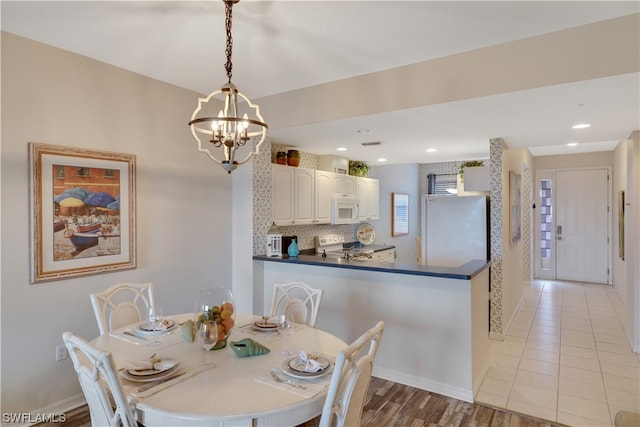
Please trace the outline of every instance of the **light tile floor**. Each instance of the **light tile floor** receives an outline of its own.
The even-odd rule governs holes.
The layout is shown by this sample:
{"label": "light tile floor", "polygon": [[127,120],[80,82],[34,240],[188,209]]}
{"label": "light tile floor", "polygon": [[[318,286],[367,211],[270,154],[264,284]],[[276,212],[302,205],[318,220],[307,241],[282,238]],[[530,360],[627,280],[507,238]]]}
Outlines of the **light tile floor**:
{"label": "light tile floor", "polygon": [[490,367],[476,396],[476,401],[569,426],[590,427],[612,426],[615,414],[621,409],[640,412],[640,355],[633,353],[625,335],[626,309],[612,286],[537,280],[524,289],[524,299],[502,341],[492,341],[490,347]]}

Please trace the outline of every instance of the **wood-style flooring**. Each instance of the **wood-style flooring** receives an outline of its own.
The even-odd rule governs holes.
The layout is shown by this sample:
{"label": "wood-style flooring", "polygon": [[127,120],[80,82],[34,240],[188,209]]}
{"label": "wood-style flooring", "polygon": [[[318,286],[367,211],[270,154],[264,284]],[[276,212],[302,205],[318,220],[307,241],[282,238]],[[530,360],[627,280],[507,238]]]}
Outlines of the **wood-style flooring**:
{"label": "wood-style flooring", "polygon": [[[464,426],[483,427],[555,427],[560,425],[477,404],[473,404],[440,395],[423,390],[374,377],[369,388],[368,394],[363,413],[361,427],[437,427],[442,426],[451,427]],[[71,427],[90,427],[90,421],[88,409],[86,405],[67,413],[67,421],[63,425]],[[316,427],[320,421],[318,417],[298,427]],[[62,424],[37,424],[38,427],[54,427]]]}

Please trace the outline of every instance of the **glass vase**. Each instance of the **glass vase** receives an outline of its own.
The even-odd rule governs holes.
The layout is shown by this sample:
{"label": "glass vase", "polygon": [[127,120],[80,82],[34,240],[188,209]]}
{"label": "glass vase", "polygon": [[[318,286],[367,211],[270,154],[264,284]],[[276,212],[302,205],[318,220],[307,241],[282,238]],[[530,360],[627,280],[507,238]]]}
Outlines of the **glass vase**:
{"label": "glass vase", "polygon": [[201,289],[196,300],[194,311],[194,321],[196,330],[199,330],[200,323],[205,320],[212,320],[216,322],[218,326],[218,342],[211,350],[223,349],[227,344],[227,340],[230,335],[235,323],[235,304],[231,289],[220,287],[213,288],[205,288]]}

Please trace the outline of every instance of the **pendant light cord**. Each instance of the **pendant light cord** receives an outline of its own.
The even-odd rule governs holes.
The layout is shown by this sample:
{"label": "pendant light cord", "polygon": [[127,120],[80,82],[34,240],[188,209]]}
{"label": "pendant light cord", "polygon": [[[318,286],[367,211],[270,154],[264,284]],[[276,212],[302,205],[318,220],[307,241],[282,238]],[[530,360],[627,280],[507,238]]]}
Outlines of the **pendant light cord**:
{"label": "pendant light cord", "polygon": [[232,43],[233,45],[232,36],[232,14],[233,0],[225,0],[225,11],[226,17],[225,21],[226,35],[226,50],[225,48],[226,60],[225,67],[228,78],[229,83],[231,83],[232,71]]}

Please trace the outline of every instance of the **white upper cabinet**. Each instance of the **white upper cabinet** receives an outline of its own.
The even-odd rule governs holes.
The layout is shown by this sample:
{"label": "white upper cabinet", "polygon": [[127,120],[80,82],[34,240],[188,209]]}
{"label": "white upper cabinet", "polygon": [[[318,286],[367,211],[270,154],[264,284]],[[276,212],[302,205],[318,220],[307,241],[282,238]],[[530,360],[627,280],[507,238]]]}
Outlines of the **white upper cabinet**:
{"label": "white upper cabinet", "polygon": [[271,206],[272,210],[272,220],[278,225],[290,225],[294,223],[294,177],[293,168],[282,165],[272,164],[271,182],[272,182]]}
{"label": "white upper cabinet", "polygon": [[341,194],[350,198],[357,198],[357,182],[355,176],[337,173],[332,173],[334,182],[334,193]]}
{"label": "white upper cabinet", "polygon": [[294,172],[294,222],[296,225],[309,224],[313,224],[315,219],[315,197],[314,193],[315,181],[315,170],[297,168],[293,168]]}
{"label": "white upper cabinet", "polygon": [[489,165],[485,165],[483,166],[478,166],[470,167],[468,166],[464,168],[464,191],[480,191],[478,192],[490,191],[490,180]]}
{"label": "white upper cabinet", "polygon": [[375,220],[379,220],[379,181],[376,179],[361,177],[357,177],[357,196],[359,200],[359,219],[362,221]]}
{"label": "white upper cabinet", "polygon": [[329,224],[331,220],[332,197],[337,194],[353,198],[358,198],[360,202],[359,215],[359,220],[374,220],[379,218],[379,187],[378,180],[324,171],[292,167],[285,165],[271,164],[272,174],[271,178],[272,186],[272,220],[277,225]]}
{"label": "white upper cabinet", "polygon": [[315,214],[314,223],[321,224],[325,224],[330,223],[331,217],[331,199],[336,187],[335,177],[334,176],[339,174],[317,170],[315,172]]}

